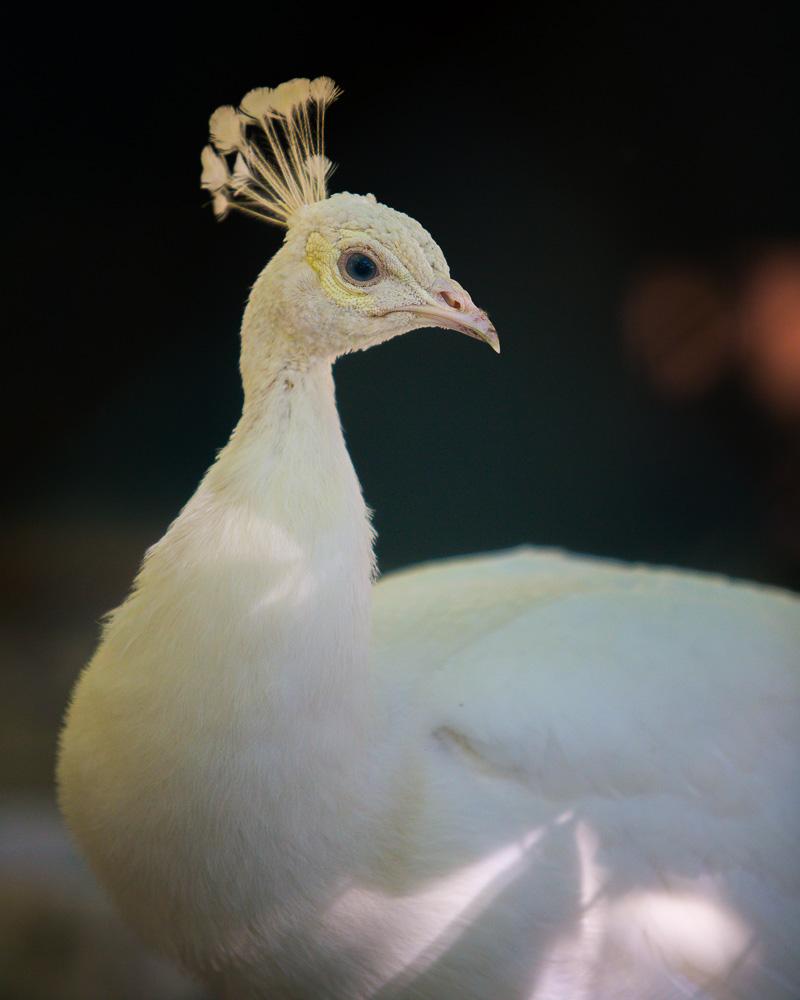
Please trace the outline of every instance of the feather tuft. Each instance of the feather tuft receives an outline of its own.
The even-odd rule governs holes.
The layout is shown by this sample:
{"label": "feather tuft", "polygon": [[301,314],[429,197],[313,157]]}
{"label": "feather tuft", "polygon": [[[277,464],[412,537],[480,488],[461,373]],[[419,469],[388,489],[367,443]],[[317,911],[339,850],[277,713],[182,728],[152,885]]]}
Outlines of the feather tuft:
{"label": "feather tuft", "polygon": [[325,187],[327,180],[335,168],[333,163],[325,156],[321,154],[313,154],[305,160],[305,169],[307,174],[312,182]]}
{"label": "feather tuft", "polygon": [[242,100],[240,104],[240,111],[248,117],[256,121],[269,114],[272,107],[272,100],[273,88],[267,87],[259,87],[248,92]]}
{"label": "feather tuft", "polygon": [[212,208],[215,216],[220,222],[228,215],[230,208],[230,204],[226,194],[222,191],[218,191],[214,196],[212,204]]}
{"label": "feather tuft", "polygon": [[230,153],[240,148],[244,142],[244,130],[242,118],[232,106],[221,106],[210,117],[209,126],[211,141],[218,151],[222,153]]}
{"label": "feather tuft", "polygon": [[202,167],[201,180],[201,186],[213,193],[224,189],[229,182],[229,174],[226,162],[223,157],[219,156],[211,145],[206,145],[201,152],[201,163]]}
{"label": "feather tuft", "polygon": [[272,108],[274,113],[290,117],[296,109],[303,107],[310,99],[310,80],[303,78],[297,78],[280,84],[272,93]]}
{"label": "feather tuft", "polygon": [[321,104],[328,105],[334,102],[342,92],[330,77],[323,76],[310,81],[310,93],[311,99]]}
{"label": "feather tuft", "polygon": [[253,175],[242,153],[238,152],[236,158],[231,176],[230,186],[237,192],[246,185],[250,183],[254,180]]}
{"label": "feather tuft", "polygon": [[[229,105],[218,108],[210,118],[210,144],[203,149],[201,185],[214,195],[213,208],[218,219],[224,218],[232,208],[287,228],[292,216],[303,206],[327,198],[327,180],[334,168],[324,153],[324,128],[325,110],[341,93],[331,78],[320,77],[313,80],[298,78],[287,81],[274,88],[262,87],[249,91],[242,100],[238,110]],[[236,153],[232,171],[224,157]]]}

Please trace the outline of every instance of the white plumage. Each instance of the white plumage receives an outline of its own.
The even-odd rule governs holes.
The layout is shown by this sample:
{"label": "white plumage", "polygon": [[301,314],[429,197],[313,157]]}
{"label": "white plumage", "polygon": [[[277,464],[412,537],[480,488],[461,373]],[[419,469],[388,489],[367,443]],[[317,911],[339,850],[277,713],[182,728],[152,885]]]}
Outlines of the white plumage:
{"label": "white plumage", "polygon": [[[450,326],[497,345],[490,321],[451,278],[439,249],[419,224],[368,197],[340,195],[278,206],[274,186],[265,197],[273,220],[285,214],[287,241],[254,285],[241,331],[245,412],[231,440],[164,538],[149,551],[131,596],[108,620],[100,648],[76,688],[62,740],[59,770],[62,808],[74,835],[123,913],[145,938],[227,997],[638,1000],[670,997],[790,999],[800,994],[800,908],[798,768],[800,761],[800,602],[778,591],[688,574],[640,569],[527,549],[423,566],[373,583],[372,531],[336,413],[331,367],[334,357],[423,325]],[[304,131],[303,93],[333,93],[331,83],[294,81],[278,110],[265,89],[247,96],[259,115]],[[244,158],[250,186],[270,182],[239,133],[228,110],[214,120],[220,143]],[[223,162],[207,152],[204,184],[233,208],[239,195]],[[271,171],[294,178],[301,162],[275,156]],[[310,127],[305,158],[322,152]]]}

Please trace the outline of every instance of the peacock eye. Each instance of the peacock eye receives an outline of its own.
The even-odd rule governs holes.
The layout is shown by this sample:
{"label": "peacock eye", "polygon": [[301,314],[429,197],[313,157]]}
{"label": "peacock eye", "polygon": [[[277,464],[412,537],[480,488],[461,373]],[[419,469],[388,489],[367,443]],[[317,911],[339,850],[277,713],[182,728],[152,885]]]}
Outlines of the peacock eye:
{"label": "peacock eye", "polygon": [[340,270],[347,279],[354,283],[362,285],[374,283],[379,277],[379,265],[370,255],[360,251],[352,251],[343,255],[339,262]]}

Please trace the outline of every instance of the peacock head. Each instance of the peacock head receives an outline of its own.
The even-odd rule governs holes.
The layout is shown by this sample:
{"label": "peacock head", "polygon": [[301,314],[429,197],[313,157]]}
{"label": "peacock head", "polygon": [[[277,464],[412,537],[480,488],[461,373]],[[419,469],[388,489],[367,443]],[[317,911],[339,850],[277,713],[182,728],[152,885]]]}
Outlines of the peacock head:
{"label": "peacock head", "polygon": [[211,143],[202,150],[202,186],[210,191],[217,219],[234,209],[287,229],[284,243],[254,285],[248,309],[272,321],[269,326],[291,331],[294,352],[307,357],[329,358],[365,348],[418,328],[433,326],[456,330],[481,340],[499,352],[498,336],[486,313],[476,306],[464,288],[451,278],[444,255],[430,235],[417,221],[378,202],[374,195],[327,194],[327,180],[333,167],[324,154],[325,110],[340,93],[331,79],[291,80],[275,88],[259,88],[246,94],[238,109],[228,106],[216,110],[210,120]]}

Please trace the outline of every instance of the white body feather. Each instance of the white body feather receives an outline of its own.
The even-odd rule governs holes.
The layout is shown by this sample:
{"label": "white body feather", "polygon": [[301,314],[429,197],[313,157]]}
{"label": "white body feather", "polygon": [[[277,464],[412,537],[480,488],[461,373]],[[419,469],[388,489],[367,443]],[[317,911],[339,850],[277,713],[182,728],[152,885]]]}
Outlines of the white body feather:
{"label": "white body feather", "polygon": [[[100,647],[77,685],[62,740],[59,768],[61,805],[72,832],[122,911],[143,936],[229,998],[484,1000],[654,1000],[676,997],[775,1000],[800,996],[800,924],[798,766],[800,762],[800,601],[777,591],[528,551],[422,567],[373,585],[372,529],[338,424],[331,359],[433,322],[499,346],[495,329],[449,272],[439,247],[419,224],[368,197],[326,194],[321,119],[337,88],[322,78],[248,93],[239,112],[223,108],[211,121],[219,150],[241,150],[234,177],[213,149],[203,152],[204,182],[221,214],[235,206],[287,224],[286,241],[253,288],[241,333],[245,410],[235,434],[165,537],[149,551],[132,594],[108,621]],[[258,146],[246,121],[259,120],[273,159]],[[354,256],[372,267],[365,284],[347,269]]]}
{"label": "white body feather", "polygon": [[789,595],[682,574],[640,570],[528,550],[425,567],[388,578],[375,587],[374,638],[368,653],[372,532],[339,428],[330,373],[324,365],[275,387],[261,424],[246,419],[164,539],[149,552],[134,594],[114,615],[75,696],[64,736],[60,768],[63,807],[72,829],[122,910],[147,938],[233,997],[365,997],[403,995],[434,998],[789,997],[796,995],[800,895],[796,862],[800,608]]}

